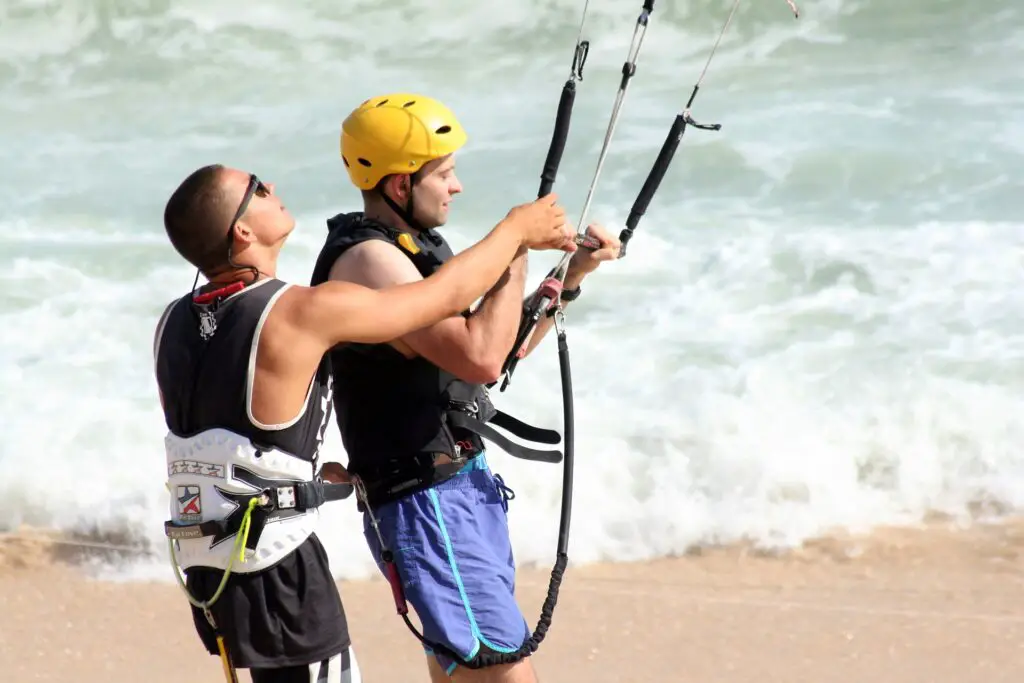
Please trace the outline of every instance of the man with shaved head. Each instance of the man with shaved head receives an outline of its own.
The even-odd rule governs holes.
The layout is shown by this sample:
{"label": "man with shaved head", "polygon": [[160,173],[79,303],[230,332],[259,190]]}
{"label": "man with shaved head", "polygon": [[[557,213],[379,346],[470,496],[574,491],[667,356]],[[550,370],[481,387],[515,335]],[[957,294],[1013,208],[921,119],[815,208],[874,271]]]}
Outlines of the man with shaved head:
{"label": "man with shaved head", "polygon": [[175,566],[183,569],[195,627],[208,652],[221,655],[229,681],[236,681],[235,667],[248,669],[254,683],[360,681],[342,603],[315,528],[320,505],[351,494],[344,468],[336,463],[319,464],[318,453],[332,409],[332,383],[328,350],[342,342],[383,343],[466,310],[501,279],[521,248],[575,250],[572,235],[553,196],[514,207],[485,238],[421,281],[377,290],[335,280],[313,287],[290,285],[276,278],[277,258],[295,223],[270,184],[242,171],[213,164],[196,170],[170,195],[163,223],[173,247],[209,281],[168,304],[157,325],[153,351],[158,388],[168,432],[165,438],[171,517],[165,524]]}

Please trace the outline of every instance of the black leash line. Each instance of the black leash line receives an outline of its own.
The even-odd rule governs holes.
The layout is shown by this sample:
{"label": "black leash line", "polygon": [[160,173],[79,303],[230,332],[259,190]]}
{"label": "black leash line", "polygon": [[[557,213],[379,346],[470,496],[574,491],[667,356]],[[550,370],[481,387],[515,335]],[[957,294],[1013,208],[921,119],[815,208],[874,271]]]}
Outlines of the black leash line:
{"label": "black leash line", "polygon": [[[725,33],[732,21],[740,4],[740,0],[735,0],[728,16],[709,54],[704,66],[684,108],[675,118],[652,167],[629,213],[626,224],[619,237],[621,245],[619,258],[625,258],[627,251],[627,246],[641,218],[646,212],[670,165],[674,155],[688,125],[703,130],[719,131],[722,124],[700,124],[691,117],[691,108],[713,58]],[[799,18],[799,10],[792,0],[785,0],[796,17]]]}
{"label": "black leash line", "polygon": [[[515,342],[503,365],[501,392],[507,388],[518,362],[525,354],[525,346],[543,314],[552,306],[559,307],[559,300],[572,253],[565,253],[559,262],[547,275],[544,280],[525,305]],[[636,63],[654,6],[654,0],[644,0],[642,10],[637,19],[628,53],[622,68],[622,75],[593,178],[591,182],[577,228],[577,244],[582,243],[586,228],[586,220],[620,115],[628,86],[636,71]],[[554,136],[549,151],[549,159],[558,141]],[[565,143],[563,138],[557,152],[559,159]],[[582,248],[592,248],[597,245],[583,243]],[[556,134],[559,128],[556,119]],[[567,135],[568,124],[564,129]]]}

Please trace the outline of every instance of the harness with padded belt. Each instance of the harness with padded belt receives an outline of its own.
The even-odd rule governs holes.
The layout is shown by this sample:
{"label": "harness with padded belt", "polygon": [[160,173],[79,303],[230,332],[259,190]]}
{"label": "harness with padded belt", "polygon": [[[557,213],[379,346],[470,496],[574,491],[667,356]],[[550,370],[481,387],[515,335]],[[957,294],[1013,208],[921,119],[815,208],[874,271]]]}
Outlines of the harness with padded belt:
{"label": "harness with padded belt", "polygon": [[234,468],[234,478],[252,483],[253,478],[259,479],[259,487],[251,494],[236,494],[220,490],[222,495],[236,501],[239,505],[235,511],[223,519],[210,520],[184,525],[168,520],[164,522],[165,535],[170,539],[175,540],[211,537],[222,539],[236,535],[245,527],[247,531],[244,548],[249,551],[255,551],[266,523],[290,513],[303,513],[316,509],[328,502],[346,499],[354,492],[352,484],[338,484],[326,482],[319,478],[311,481],[299,482],[284,480],[272,480],[255,477],[242,468]]}

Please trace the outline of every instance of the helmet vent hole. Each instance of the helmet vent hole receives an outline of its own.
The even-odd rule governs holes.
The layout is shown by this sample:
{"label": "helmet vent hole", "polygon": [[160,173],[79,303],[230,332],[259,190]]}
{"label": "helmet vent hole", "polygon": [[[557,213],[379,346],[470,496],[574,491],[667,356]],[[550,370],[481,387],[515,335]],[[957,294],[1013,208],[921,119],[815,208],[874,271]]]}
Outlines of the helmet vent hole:
{"label": "helmet vent hole", "polygon": [[415,104],[416,100],[410,100],[403,105],[403,107],[409,107]]}
{"label": "helmet vent hole", "polygon": [[365,167],[370,167],[372,166],[371,162],[365,159],[361,157],[357,158],[358,163],[359,163]]}
{"label": "helmet vent hole", "polygon": [[447,125],[443,125],[435,130],[436,135],[437,134],[445,134],[450,132],[451,130],[451,126]]}
{"label": "helmet vent hole", "polygon": [[375,105],[376,107],[380,107],[384,105],[389,101],[388,99],[384,99]]}
{"label": "helmet vent hole", "polygon": [[342,156],[343,162],[346,168],[350,167],[350,165],[346,157],[344,156]]}

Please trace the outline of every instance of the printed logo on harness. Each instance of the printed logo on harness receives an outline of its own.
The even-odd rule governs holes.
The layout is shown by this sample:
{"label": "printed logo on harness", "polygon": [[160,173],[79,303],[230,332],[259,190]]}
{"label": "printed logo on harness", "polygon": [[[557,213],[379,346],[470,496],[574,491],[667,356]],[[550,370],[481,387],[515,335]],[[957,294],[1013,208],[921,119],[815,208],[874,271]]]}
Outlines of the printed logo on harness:
{"label": "printed logo on harness", "polygon": [[186,485],[179,485],[177,488],[177,508],[180,521],[185,522],[197,522],[201,521],[202,516],[201,495],[199,486]]}
{"label": "printed logo on harness", "polygon": [[199,314],[199,332],[202,339],[206,340],[211,339],[215,332],[216,332],[217,324],[215,316],[209,310],[202,310]]}
{"label": "printed logo on harness", "polygon": [[220,478],[224,478],[224,466],[222,465],[193,460],[176,460],[168,465],[168,472],[169,476],[181,474],[188,474]]}

